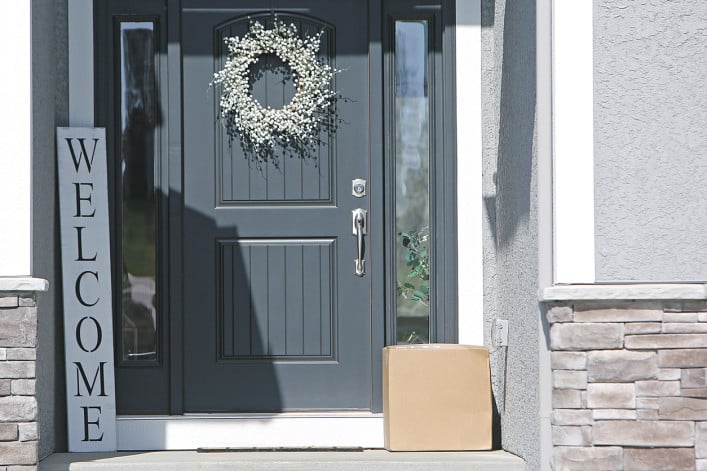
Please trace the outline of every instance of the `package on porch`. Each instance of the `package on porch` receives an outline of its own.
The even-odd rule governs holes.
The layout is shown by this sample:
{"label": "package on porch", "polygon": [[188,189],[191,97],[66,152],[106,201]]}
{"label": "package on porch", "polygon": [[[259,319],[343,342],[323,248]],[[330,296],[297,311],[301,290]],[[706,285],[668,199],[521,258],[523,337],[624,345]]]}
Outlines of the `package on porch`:
{"label": "package on porch", "polygon": [[392,345],[383,349],[383,399],[385,448],[392,451],[490,450],[492,445],[492,408],[488,349],[484,347],[447,344]]}

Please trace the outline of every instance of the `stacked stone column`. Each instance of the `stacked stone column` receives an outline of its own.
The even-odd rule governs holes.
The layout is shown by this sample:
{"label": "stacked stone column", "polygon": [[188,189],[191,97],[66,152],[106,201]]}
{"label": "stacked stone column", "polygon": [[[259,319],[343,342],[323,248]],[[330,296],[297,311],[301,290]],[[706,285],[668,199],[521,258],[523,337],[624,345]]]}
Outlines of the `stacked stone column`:
{"label": "stacked stone column", "polygon": [[37,405],[35,394],[35,371],[37,336],[37,309],[34,295],[30,293],[4,292],[0,290],[0,471],[28,471],[37,469],[38,438]]}
{"label": "stacked stone column", "polygon": [[707,470],[707,301],[667,302],[633,302],[629,301],[595,302],[568,302],[548,304],[547,317],[550,324],[551,362],[553,380],[552,425],[555,470],[645,470],[650,471]]}

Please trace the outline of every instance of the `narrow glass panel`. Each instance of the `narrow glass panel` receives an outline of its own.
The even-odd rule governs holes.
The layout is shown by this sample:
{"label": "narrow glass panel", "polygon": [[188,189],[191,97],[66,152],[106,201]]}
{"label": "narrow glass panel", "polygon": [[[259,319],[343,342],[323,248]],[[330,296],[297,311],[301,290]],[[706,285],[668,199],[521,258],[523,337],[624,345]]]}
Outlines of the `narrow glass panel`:
{"label": "narrow glass panel", "polygon": [[395,108],[396,230],[396,261],[397,287],[396,306],[398,343],[429,343],[430,258],[429,247],[429,165],[430,157],[428,79],[427,55],[428,43],[427,21],[395,21],[395,49],[394,62],[395,80],[394,103]]}
{"label": "narrow glass panel", "polygon": [[156,228],[155,171],[155,122],[156,112],[154,22],[121,22],[120,27],[120,156],[120,161],[122,234],[122,360],[157,360],[157,328],[158,314],[156,298]]}

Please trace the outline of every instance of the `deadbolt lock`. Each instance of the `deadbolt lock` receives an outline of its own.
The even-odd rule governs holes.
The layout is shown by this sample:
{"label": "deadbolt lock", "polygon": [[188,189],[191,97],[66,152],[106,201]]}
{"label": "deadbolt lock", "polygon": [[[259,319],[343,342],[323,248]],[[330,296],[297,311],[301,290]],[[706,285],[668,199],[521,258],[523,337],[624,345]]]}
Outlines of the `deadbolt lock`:
{"label": "deadbolt lock", "polygon": [[358,198],[360,198],[366,195],[367,180],[361,179],[353,179],[352,182],[352,195]]}

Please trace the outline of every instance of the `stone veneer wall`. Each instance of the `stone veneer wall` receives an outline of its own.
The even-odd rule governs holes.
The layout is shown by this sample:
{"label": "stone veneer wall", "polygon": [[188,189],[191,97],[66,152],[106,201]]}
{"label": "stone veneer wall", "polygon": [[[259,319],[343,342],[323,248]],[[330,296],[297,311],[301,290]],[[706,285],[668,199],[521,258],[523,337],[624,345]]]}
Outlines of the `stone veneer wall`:
{"label": "stone veneer wall", "polygon": [[38,409],[35,395],[36,387],[35,369],[37,340],[37,315],[36,298],[33,293],[0,292],[0,471],[28,471],[37,469],[38,451]]}
{"label": "stone veneer wall", "polygon": [[642,302],[620,301],[565,301],[545,303],[550,330],[551,363],[553,382],[552,408],[553,460],[555,470],[707,470],[707,301],[658,301]]}

